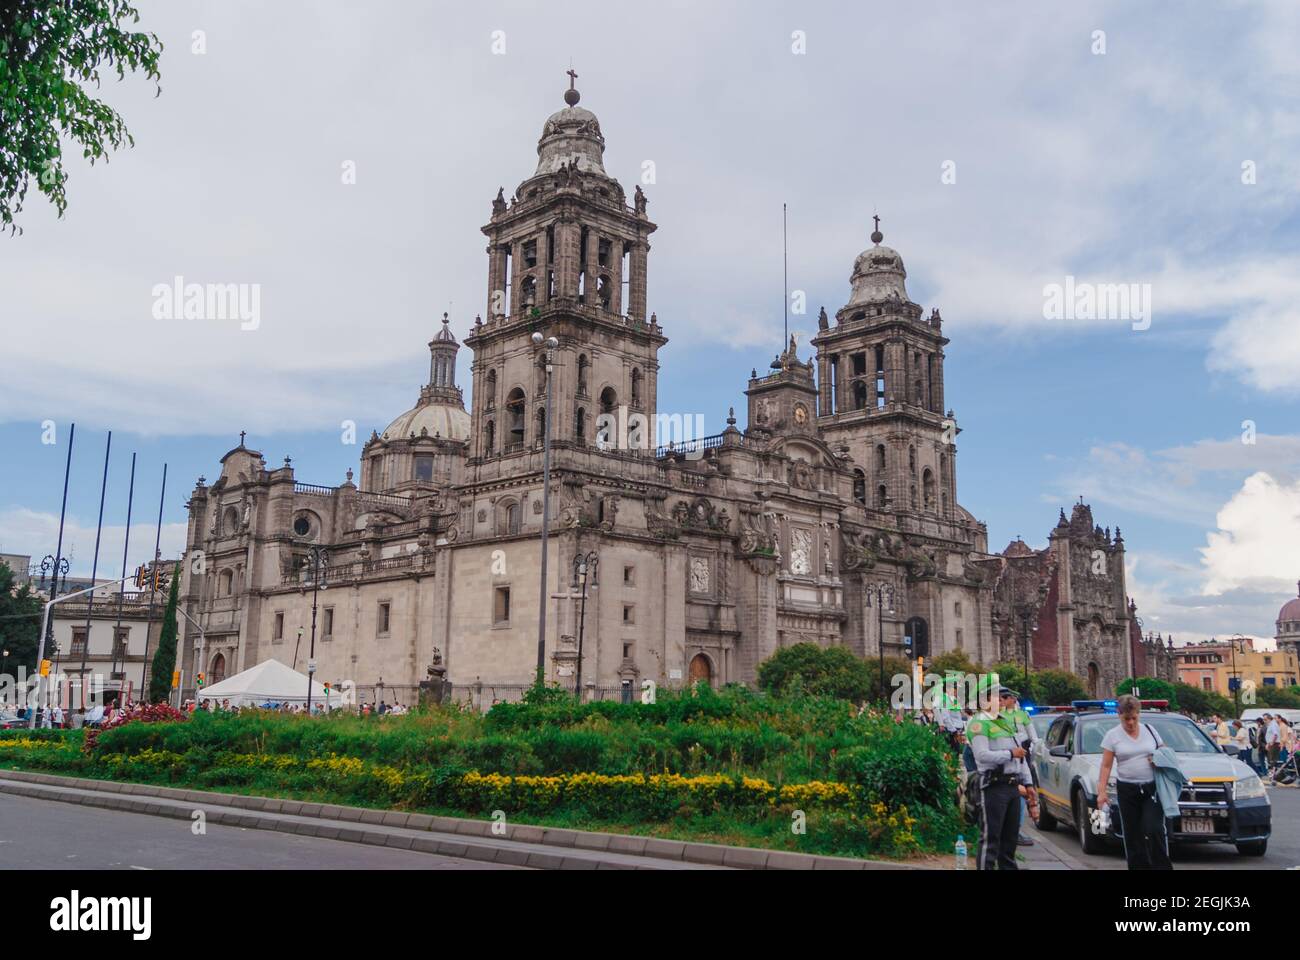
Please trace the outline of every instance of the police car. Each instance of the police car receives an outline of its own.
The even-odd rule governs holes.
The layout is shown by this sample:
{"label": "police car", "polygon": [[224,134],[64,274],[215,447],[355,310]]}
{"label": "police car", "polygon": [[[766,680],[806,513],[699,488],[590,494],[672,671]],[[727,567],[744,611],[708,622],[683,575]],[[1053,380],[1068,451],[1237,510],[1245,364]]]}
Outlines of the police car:
{"label": "police car", "polygon": [[[1264,856],[1271,831],[1271,806],[1262,781],[1250,767],[1222,750],[1187,717],[1166,712],[1167,701],[1142,701],[1141,722],[1149,724],[1178,756],[1180,766],[1190,782],[1179,797],[1180,816],[1168,820],[1170,841],[1235,843],[1239,853],[1250,856]],[[1043,738],[1035,741],[1032,756],[1039,792],[1038,829],[1051,832],[1059,822],[1073,827],[1085,854],[1103,853],[1105,839],[1091,831],[1090,812],[1096,804],[1098,778],[1102,756],[1101,743],[1105,734],[1119,722],[1116,701],[1075,701],[1072,711],[1055,716]],[[1109,840],[1120,841],[1122,832],[1112,770]]]}

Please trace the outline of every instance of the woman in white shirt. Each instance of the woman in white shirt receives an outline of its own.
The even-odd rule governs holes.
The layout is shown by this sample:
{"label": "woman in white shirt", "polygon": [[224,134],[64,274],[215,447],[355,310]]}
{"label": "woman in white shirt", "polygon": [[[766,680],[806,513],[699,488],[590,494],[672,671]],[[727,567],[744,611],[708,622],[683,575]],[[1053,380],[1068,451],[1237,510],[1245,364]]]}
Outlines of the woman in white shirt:
{"label": "woman in white shirt", "polygon": [[1140,719],[1141,703],[1136,697],[1125,695],[1118,699],[1119,722],[1104,737],[1101,744],[1103,752],[1098,784],[1098,809],[1107,809],[1109,777],[1113,766],[1116,770],[1118,803],[1127,863],[1130,870],[1151,869],[1171,869],[1165,818],[1156,788],[1153,755],[1163,744],[1155,730]]}

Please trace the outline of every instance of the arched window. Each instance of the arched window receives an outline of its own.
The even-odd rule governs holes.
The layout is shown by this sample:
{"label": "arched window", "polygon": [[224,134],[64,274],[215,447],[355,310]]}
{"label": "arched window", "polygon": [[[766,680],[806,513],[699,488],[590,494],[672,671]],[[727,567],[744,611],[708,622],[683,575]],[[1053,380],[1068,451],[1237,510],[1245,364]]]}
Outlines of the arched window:
{"label": "arched window", "polygon": [[536,301],[536,282],[532,275],[524,278],[521,284],[521,297],[522,305],[526,308],[534,306]]}
{"label": "arched window", "polygon": [[546,415],[544,406],[539,406],[536,411],[536,431],[535,436],[538,441],[544,441],[546,434]]}
{"label": "arched window", "polygon": [[223,653],[218,653],[212,659],[211,666],[207,680],[208,685],[219,683],[225,678],[226,668],[226,661]]}
{"label": "arched window", "polygon": [[490,455],[495,451],[495,422],[489,419],[486,424],[484,437],[485,443],[485,454]]}
{"label": "arched window", "polygon": [[865,473],[860,469],[854,469],[853,492],[853,498],[856,502],[866,504],[866,480]]}
{"label": "arched window", "polygon": [[916,484],[914,482],[910,487],[910,500],[912,509],[915,510],[918,508],[918,493]]}
{"label": "arched window", "polygon": [[909,455],[909,472],[915,475],[917,464],[915,446],[909,446],[908,457]]}
{"label": "arched window", "polygon": [[497,523],[497,535],[503,535],[518,534],[520,527],[520,513],[518,501],[509,501],[500,505]]}
{"label": "arched window", "polygon": [[638,408],[641,404],[641,393],[642,375],[639,369],[633,368],[631,376],[631,405]]}
{"label": "arched window", "polygon": [[231,536],[237,532],[238,527],[239,515],[237,509],[233,506],[226,508],[224,515],[224,535]]}
{"label": "arched window", "polygon": [[935,504],[935,481],[933,471],[927,468],[923,472],[922,487],[924,508],[926,512],[933,512]]}
{"label": "arched window", "polygon": [[506,441],[508,446],[512,447],[523,443],[525,438],[525,417],[526,399],[523,390],[516,387],[507,397],[506,403],[509,433]]}
{"label": "arched window", "polygon": [[485,394],[484,409],[490,410],[495,408],[497,389],[497,374],[495,370],[490,370],[487,374],[484,381],[484,388]]}
{"label": "arched window", "polygon": [[580,355],[578,359],[578,380],[577,391],[579,396],[587,396],[587,391],[589,362],[586,355]]}
{"label": "arched window", "polygon": [[579,407],[576,411],[575,420],[575,428],[576,438],[580,441],[585,441],[585,432],[586,414],[584,408]]}
{"label": "arched window", "polygon": [[616,391],[611,387],[607,387],[600,393],[600,404],[601,412],[607,414],[617,413],[618,401]]}
{"label": "arched window", "polygon": [[882,472],[886,470],[886,450],[885,445],[881,444],[876,446],[876,468],[878,472]]}
{"label": "arched window", "polygon": [[881,484],[877,489],[876,505],[878,509],[886,509],[888,505],[888,494],[886,485]]}
{"label": "arched window", "polygon": [[229,569],[224,569],[219,576],[219,596],[231,596],[233,587],[233,571]]}

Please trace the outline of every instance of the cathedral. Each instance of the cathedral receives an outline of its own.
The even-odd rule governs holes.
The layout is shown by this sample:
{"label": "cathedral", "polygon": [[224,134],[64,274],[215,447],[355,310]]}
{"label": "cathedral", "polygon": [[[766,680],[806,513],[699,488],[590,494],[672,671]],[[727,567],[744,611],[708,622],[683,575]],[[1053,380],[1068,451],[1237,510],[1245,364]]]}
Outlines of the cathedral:
{"label": "cathedral", "polygon": [[446,315],[431,342],[429,376],[414,405],[363,444],[358,474],[335,486],[299,482],[289,460],[274,468],[242,441],[222,458],[219,478],[191,491],[183,603],[204,632],[201,662],[195,665],[197,633],[188,627],[182,655],[187,679],[203,671],[208,684],[272,657],[306,671],[313,632],[317,679],[338,686],[353,683],[360,698],[412,702],[432,666],[445,673],[455,696],[482,706],[516,697],[534,678],[540,654],[546,680],[594,697],[627,697],[647,680],[668,688],[694,683],[754,683],[759,664],[781,647],[802,642],[843,646],[864,658],[963,651],[976,663],[1014,662],[1075,671],[1099,692],[1132,672],[1135,611],[1125,592],[1122,538],[1096,526],[1083,503],[1057,526],[1043,552],[1016,541],[1002,554],[989,554],[986,528],[957,500],[958,421],[945,396],[943,319],[909,299],[903,259],[876,228],[852,267],[846,300],[831,318],[823,308],[807,360],[793,342],[747,384],[743,431],[733,410],[721,434],[659,445],[626,424],[660,424],[658,380],[666,330],[648,304],[651,222],[640,185],[631,198],[604,167],[605,135],[570,80],[563,107],[543,124],[535,170],[508,198],[499,190],[487,225],[485,309],[463,336],[472,356],[469,410],[455,375],[459,343]]}

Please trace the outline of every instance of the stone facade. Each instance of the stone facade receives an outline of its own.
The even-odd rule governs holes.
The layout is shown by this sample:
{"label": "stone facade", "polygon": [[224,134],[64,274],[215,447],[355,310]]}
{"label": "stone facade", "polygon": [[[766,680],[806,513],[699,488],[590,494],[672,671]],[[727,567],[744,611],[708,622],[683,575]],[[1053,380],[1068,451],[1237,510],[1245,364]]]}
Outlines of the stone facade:
{"label": "stone facade", "polygon": [[[656,229],[639,186],[631,200],[603,167],[604,133],[571,87],[564,108],[545,121],[536,170],[508,199],[499,190],[487,226],[487,307],[464,340],[473,353],[470,410],[455,383],[456,344],[447,323],[431,343],[431,375],[416,407],[373,435],[362,452],[361,485],[316,486],[296,481],[290,461],[275,469],[242,443],[223,458],[219,480],[198,483],[191,496],[188,549],[205,563],[188,566],[184,603],[208,630],[208,659],[220,652],[235,671],[272,656],[303,669],[308,653],[313,595],[318,600],[315,653],[322,681],[355,681],[363,698],[389,691],[409,703],[437,649],[457,690],[520,690],[535,677],[539,618],[546,618],[546,678],[572,687],[578,676],[595,691],[638,689],[643,679],[673,688],[695,680],[754,682],[759,663],[782,646],[804,641],[844,646],[863,657],[903,654],[905,623],[921,617],[928,627],[930,656],[958,648],[984,664],[1007,658],[1019,588],[1003,578],[1019,560],[988,555],[986,527],[958,504],[955,414],[945,406],[942,319],[908,299],[903,261],[877,231],[852,270],[848,301],[831,320],[823,309],[811,359],[801,359],[794,341],[747,384],[747,428],[731,413],[721,434],[659,445],[658,351],[668,342],[657,315],[647,312],[649,237]],[[1122,541],[1093,532],[1089,518],[1056,531],[1040,562],[1054,570],[1034,661],[1111,677],[1127,665],[1128,610],[1123,589]],[[539,596],[543,510],[550,518],[545,597]],[[550,420],[551,484],[543,496],[543,439]],[[325,553],[324,590],[315,591],[313,547]],[[595,554],[584,594],[574,559]],[[1086,566],[1100,549],[1110,569],[1099,579]],[[536,343],[534,333],[558,341],[551,352]]]}

